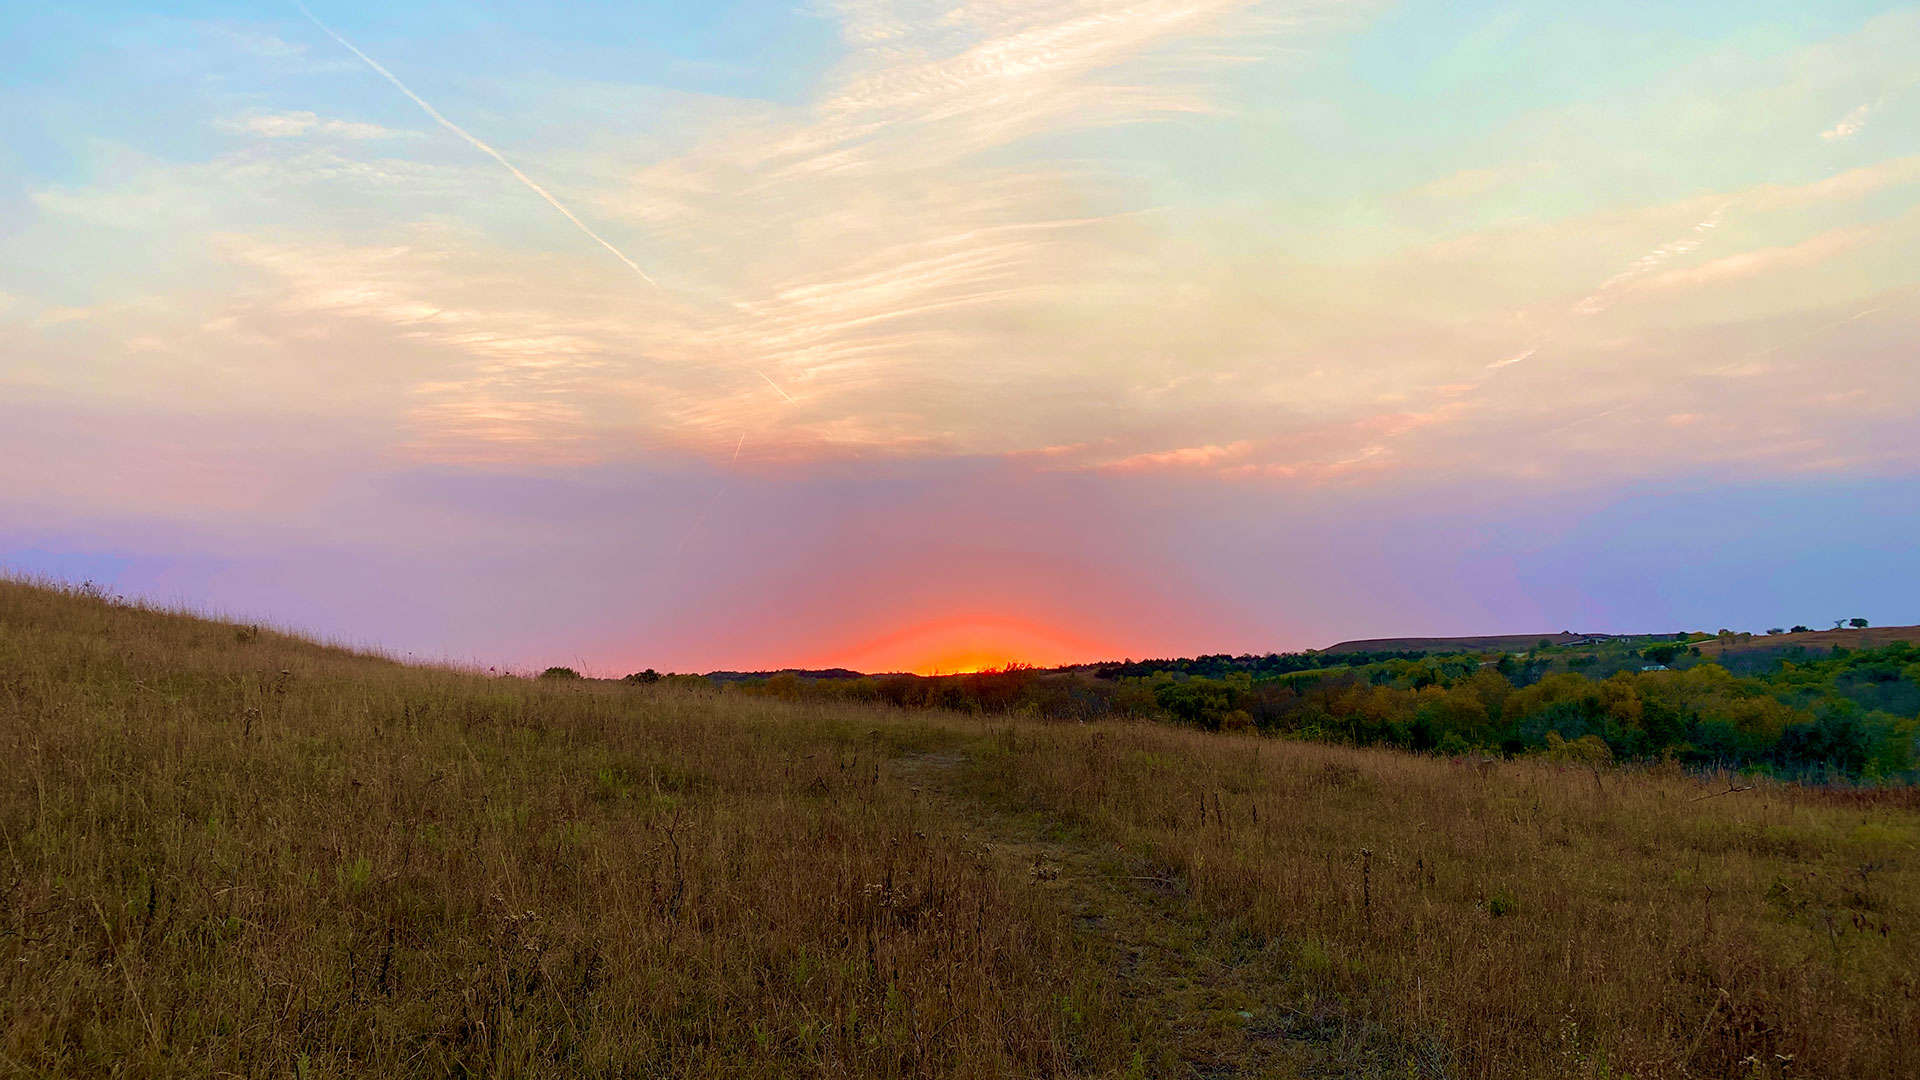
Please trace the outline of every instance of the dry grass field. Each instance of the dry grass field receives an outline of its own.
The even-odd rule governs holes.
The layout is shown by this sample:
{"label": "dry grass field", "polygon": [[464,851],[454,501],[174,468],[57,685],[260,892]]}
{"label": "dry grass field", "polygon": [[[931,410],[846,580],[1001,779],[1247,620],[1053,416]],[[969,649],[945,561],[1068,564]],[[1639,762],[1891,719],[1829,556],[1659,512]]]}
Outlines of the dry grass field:
{"label": "dry grass field", "polygon": [[0,587],[0,1076],[877,1076],[1884,1077],[1920,1075],[1920,812],[1906,792],[1824,792],[1538,761],[1469,762],[1132,724],[1061,725],[575,680],[523,680],[401,665],[283,636],[14,583]]}
{"label": "dry grass field", "polygon": [[1755,635],[1744,641],[1723,641],[1711,639],[1698,642],[1696,647],[1709,659],[1746,653],[1772,653],[1802,647],[1816,654],[1825,653],[1837,647],[1855,650],[1878,648],[1898,642],[1920,642],[1920,626],[1895,626],[1858,629],[1832,629],[1773,635]]}

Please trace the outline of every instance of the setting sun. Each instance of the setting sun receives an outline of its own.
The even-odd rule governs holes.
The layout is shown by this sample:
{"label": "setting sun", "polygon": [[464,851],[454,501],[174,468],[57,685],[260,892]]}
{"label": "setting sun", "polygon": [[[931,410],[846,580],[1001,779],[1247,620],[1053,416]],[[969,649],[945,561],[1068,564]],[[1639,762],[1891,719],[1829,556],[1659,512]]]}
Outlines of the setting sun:
{"label": "setting sun", "polygon": [[821,666],[842,666],[870,672],[910,672],[923,675],[967,673],[1003,667],[1016,663],[1055,666],[1109,658],[1110,647],[1063,629],[1014,616],[958,615],[915,624],[830,654]]}

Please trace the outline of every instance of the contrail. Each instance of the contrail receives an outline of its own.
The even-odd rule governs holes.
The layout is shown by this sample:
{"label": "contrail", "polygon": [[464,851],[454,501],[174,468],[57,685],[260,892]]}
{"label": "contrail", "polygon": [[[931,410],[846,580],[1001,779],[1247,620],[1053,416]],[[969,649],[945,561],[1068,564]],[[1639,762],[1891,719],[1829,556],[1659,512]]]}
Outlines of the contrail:
{"label": "contrail", "polygon": [[[1655,270],[1673,258],[1690,254],[1703,245],[1707,236],[1717,227],[1726,211],[1739,200],[1735,199],[1722,204],[1691,229],[1687,236],[1659,247],[1636,260],[1623,271],[1602,282],[1595,291],[1580,301],[1559,322],[1564,324],[1573,319],[1587,319],[1604,312],[1613,302],[1613,294],[1617,289]],[[1529,359],[1557,336],[1551,331],[1520,352],[1508,358],[1494,361],[1486,365],[1487,370],[1497,370]]]}
{"label": "contrail", "polygon": [[1640,404],[1642,400],[1636,400],[1626,404],[1586,417],[1547,431],[1545,434],[1554,434],[1587,424],[1621,412],[1634,405]]}
{"label": "contrail", "polygon": [[793,398],[768,376],[762,371],[756,368],[756,372],[789,403],[797,405],[797,401]]}
{"label": "contrail", "polygon": [[[1751,361],[1780,351],[1788,346],[1849,324],[1893,307],[1890,303],[1865,309],[1851,316],[1816,327],[1783,340],[1772,346],[1752,353],[1743,358],[1743,361]],[[1715,370],[1725,370],[1735,365],[1729,364]]]}
{"label": "contrail", "polygon": [[494,159],[523,184],[543,199],[587,236],[602,246],[641,278],[656,288],[661,288],[641,267],[611,243],[597,233],[543,187],[525,174],[491,146],[452,122],[410,89],[388,70],[318,19],[300,0],[294,0],[294,4],[309,21],[380,74],[440,125]]}
{"label": "contrail", "polygon": [[1487,369],[1496,369],[1524,361],[1536,353],[1541,346],[1536,344],[1506,359],[1492,362],[1487,365]]}
{"label": "contrail", "polygon": [[1716,228],[1727,209],[1739,200],[1735,199],[1722,204],[1691,230],[1688,236],[1655,249],[1638,259],[1625,270],[1602,283],[1597,290],[1574,307],[1573,313],[1583,318],[1601,313],[1612,303],[1608,295],[1617,287],[1628,283],[1656,269],[1674,257],[1690,254],[1704,244],[1706,235]]}
{"label": "contrail", "polygon": [[720,497],[724,494],[727,487],[723,486],[717,490],[707,506],[698,516],[683,536],[676,548],[676,553],[683,551],[687,543],[695,534],[716,505]]}

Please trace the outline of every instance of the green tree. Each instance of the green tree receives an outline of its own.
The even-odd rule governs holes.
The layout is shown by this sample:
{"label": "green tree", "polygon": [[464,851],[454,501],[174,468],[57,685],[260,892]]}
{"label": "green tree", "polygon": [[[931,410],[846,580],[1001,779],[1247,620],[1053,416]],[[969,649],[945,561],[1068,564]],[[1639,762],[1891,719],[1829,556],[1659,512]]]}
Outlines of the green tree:
{"label": "green tree", "polygon": [[1209,729],[1219,729],[1224,716],[1236,707],[1234,688],[1222,682],[1201,678],[1191,678],[1184,681],[1168,682],[1156,685],[1153,692],[1156,704],[1180,721]]}

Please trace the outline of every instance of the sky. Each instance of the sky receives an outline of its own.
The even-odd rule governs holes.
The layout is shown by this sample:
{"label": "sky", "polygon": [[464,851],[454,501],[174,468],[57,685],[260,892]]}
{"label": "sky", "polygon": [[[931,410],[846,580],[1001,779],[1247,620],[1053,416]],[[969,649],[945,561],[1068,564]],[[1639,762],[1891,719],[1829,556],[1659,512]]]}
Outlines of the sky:
{"label": "sky", "polygon": [[103,3],[0,6],[0,566],[427,659],[524,669],[564,663],[593,673],[838,666],[887,671],[1313,648],[1360,636],[1706,629],[1920,621],[1920,5],[1841,1],[1576,5],[1466,0],[740,0],[733,2]]}

